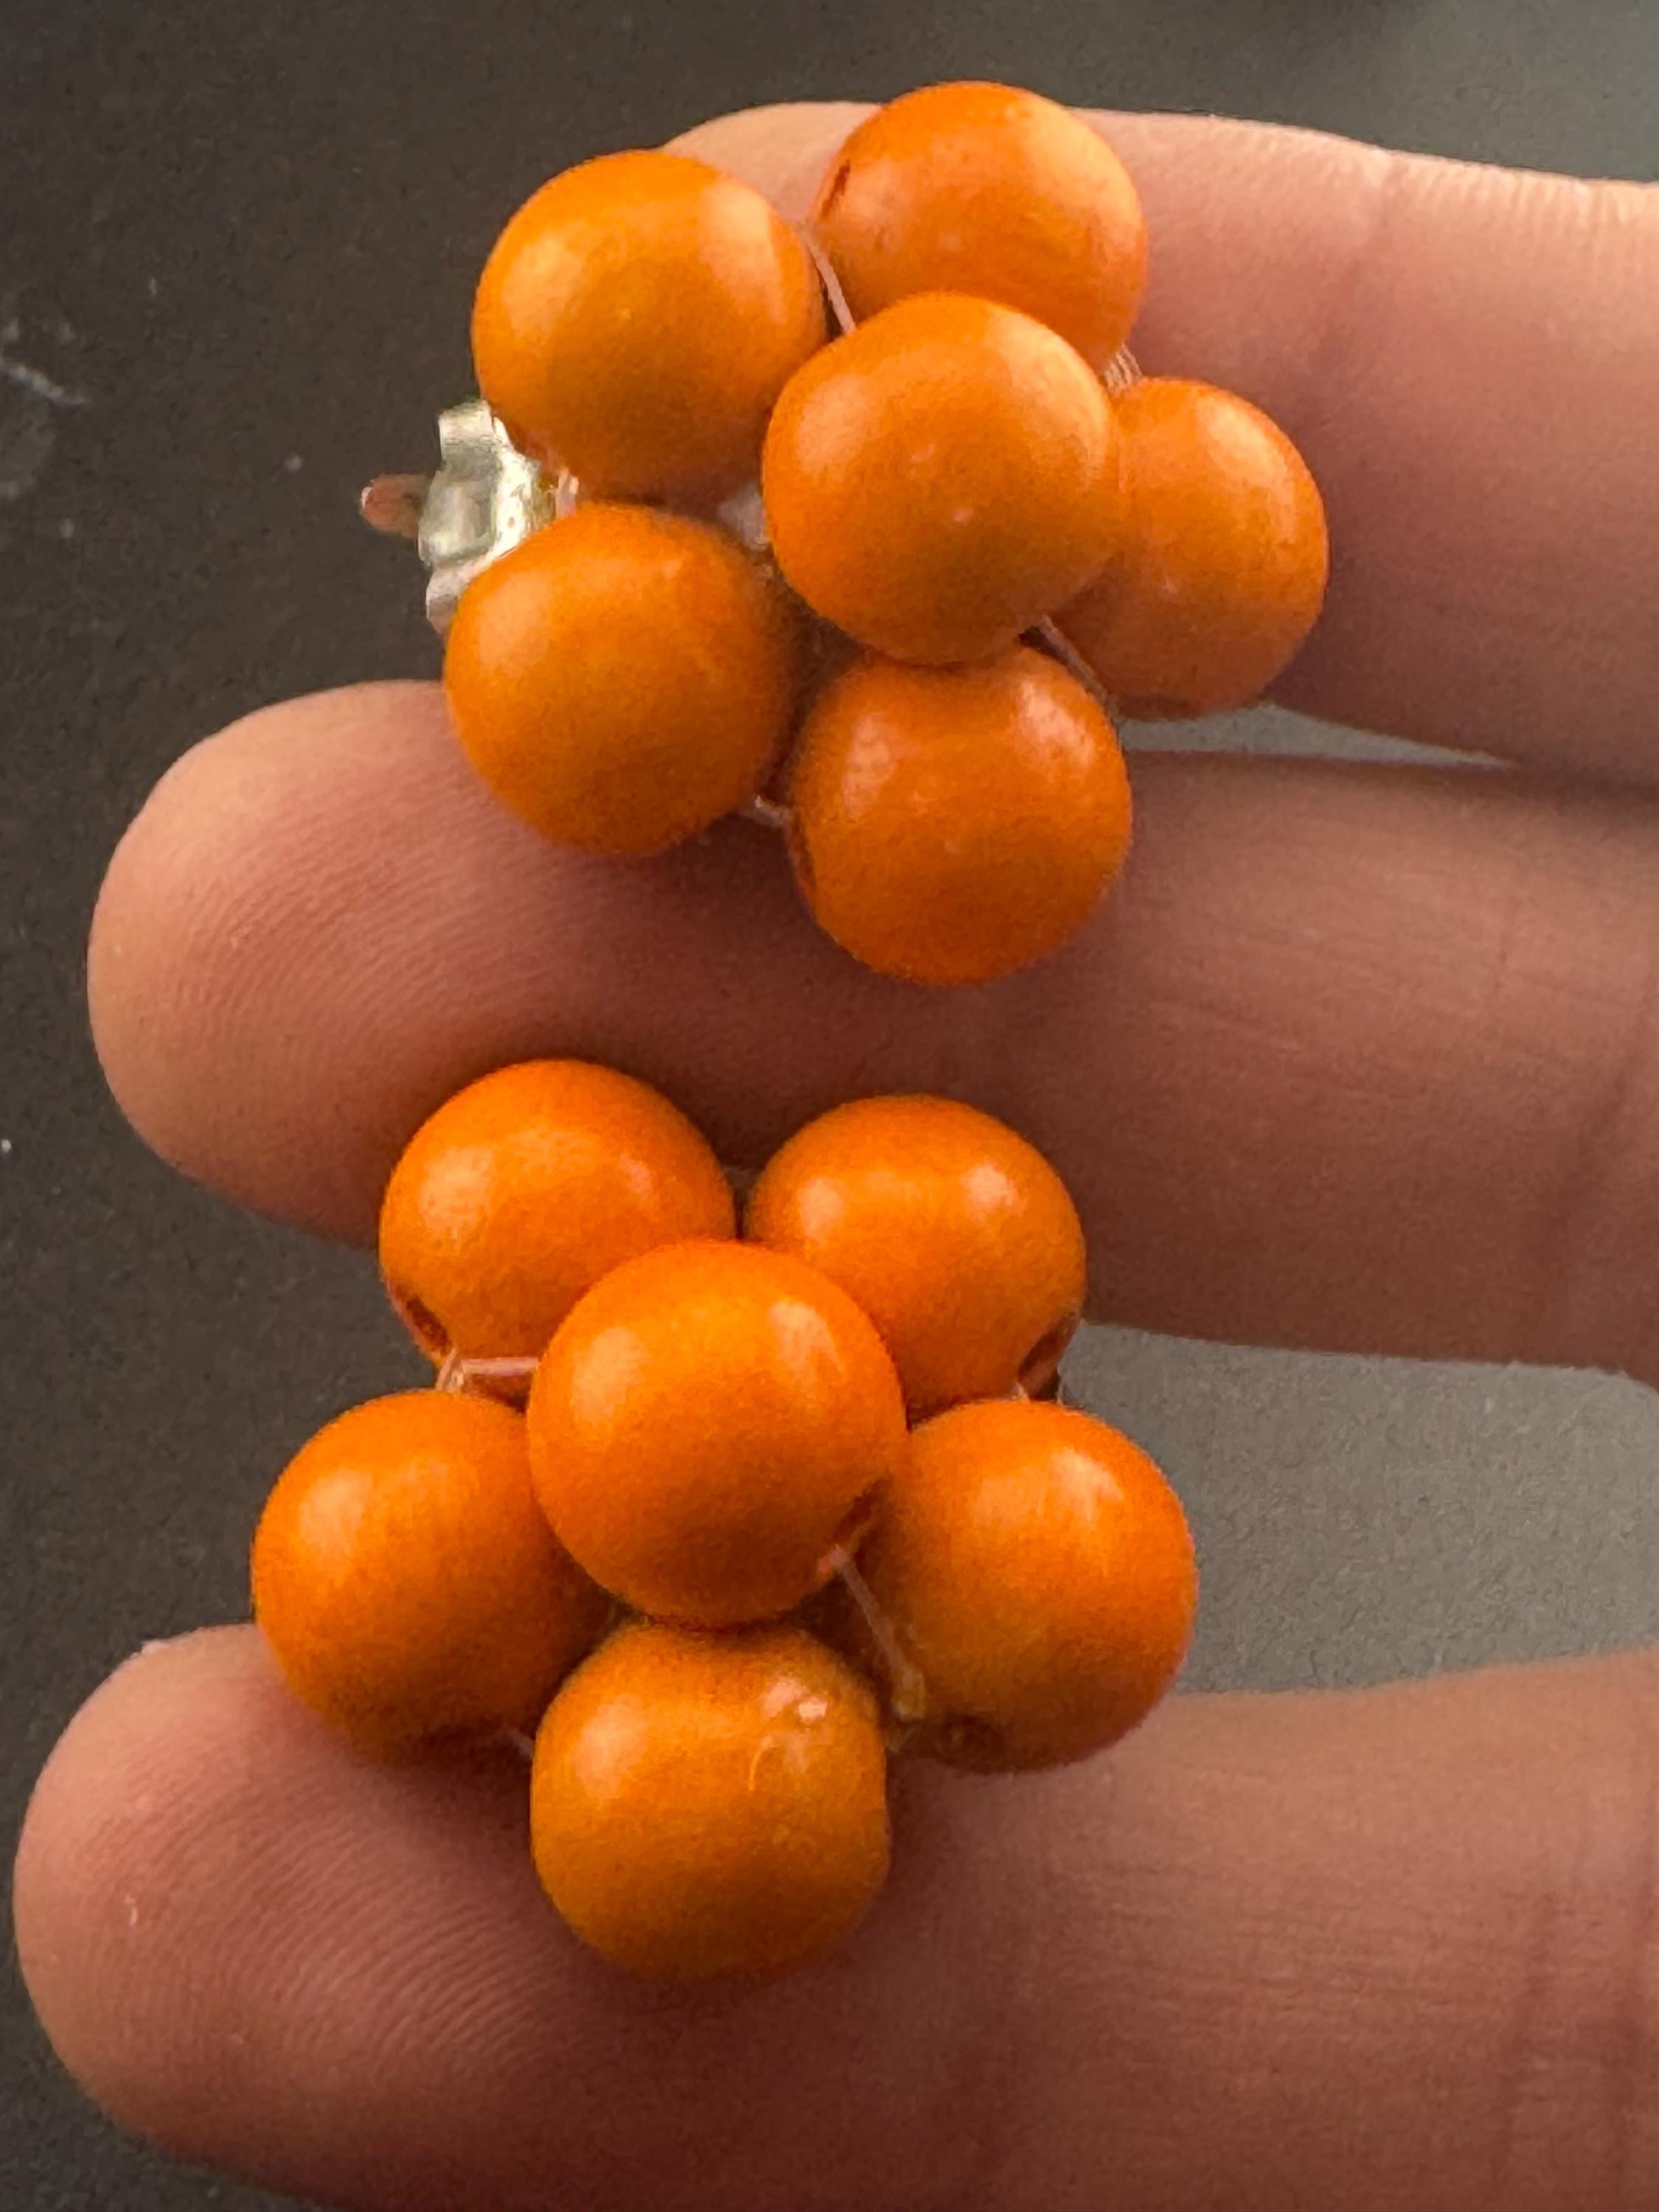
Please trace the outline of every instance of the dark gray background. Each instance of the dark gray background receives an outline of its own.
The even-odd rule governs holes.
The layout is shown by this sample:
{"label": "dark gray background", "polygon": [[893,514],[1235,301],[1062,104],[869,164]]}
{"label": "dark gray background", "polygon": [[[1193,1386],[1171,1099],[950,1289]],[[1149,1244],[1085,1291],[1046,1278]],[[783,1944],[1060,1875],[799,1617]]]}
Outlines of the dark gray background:
{"label": "dark gray background", "polygon": [[[186,743],[246,708],[313,685],[434,668],[410,569],[354,520],[350,495],[375,467],[425,464],[434,409],[466,389],[465,318],[475,270],[503,216],[542,177],[591,150],[656,140],[718,108],[799,94],[883,95],[939,76],[1005,76],[1079,101],[1232,112],[1328,127],[1413,148],[1565,170],[1652,176],[1659,148],[1659,6],[1640,0],[892,0],[433,5],[416,0],[194,0],[151,6],[0,0],[0,1672],[8,1833],[57,1730],[105,1670],[139,1643],[241,1608],[245,1540],[270,1472],[324,1415],[410,1371],[365,1263],[241,1218],[153,1163],[105,1100],[83,1030],[81,945],[105,856],[151,783]],[[1659,1401],[1616,1382],[1237,1352],[1100,1334],[1085,1349],[1077,1379],[1180,1472],[1207,1562],[1196,1682],[1305,1685],[1621,1642],[1646,1632],[1659,1560]],[[13,1984],[0,2011],[0,2205],[11,2209],[256,2207],[276,2201],[177,2171],[112,2138],[58,2075]],[[1305,745],[1308,731],[1266,716],[1247,742]]]}

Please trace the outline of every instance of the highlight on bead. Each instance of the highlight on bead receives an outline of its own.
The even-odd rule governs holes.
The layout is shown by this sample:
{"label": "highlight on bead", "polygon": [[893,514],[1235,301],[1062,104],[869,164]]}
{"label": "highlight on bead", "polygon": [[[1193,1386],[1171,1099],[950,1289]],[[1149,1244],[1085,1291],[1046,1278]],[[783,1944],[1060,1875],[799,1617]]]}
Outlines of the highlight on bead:
{"label": "highlight on bead", "polygon": [[487,1073],[441,1103],[410,1137],[388,1181],[380,1203],[378,1250],[382,1275],[394,1308],[417,1344],[441,1367],[452,1358],[491,1380],[527,1358],[533,1364],[573,1306],[611,1269],[662,1243],[733,1234],[733,1197],[718,1160],[698,1131],[659,1093],[629,1075],[577,1060],[521,1061]]}
{"label": "highlight on bead", "polygon": [[533,1728],[562,1678],[599,1636],[611,1601],[569,1559],[535,1506],[522,1417],[487,1398],[427,1390],[382,1397],[341,1414],[298,1452],[275,1485],[258,1523],[251,1556],[254,1613],[287,1681],[302,1700],[366,1750],[400,1750],[447,1734]]}
{"label": "highlight on bead", "polygon": [[550,1900],[586,1942],[629,1972],[659,1979],[769,1978],[803,1966],[846,1939],[867,1911],[887,1878],[890,1851],[885,1751],[875,1691],[820,1640],[797,1626],[756,1626],[721,1636],[638,1621],[618,1631],[554,1699],[536,1739],[531,1787],[531,1841],[536,1869]]}
{"label": "highlight on bead", "polygon": [[1120,546],[1123,521],[1120,441],[1114,407],[1098,375],[1061,337],[1018,310],[956,293],[920,293],[896,302],[814,356],[787,385],[769,423],[761,477],[769,542],[782,574],[813,612],[866,646],[896,659],[938,665],[977,660],[1004,649],[1092,583]]}
{"label": "highlight on bead", "polygon": [[788,378],[827,335],[823,297],[809,251],[757,192],[699,161],[664,150],[602,155],[545,183],[513,217],[492,251],[478,286],[471,329],[475,362],[483,394],[524,449],[544,464],[569,471],[601,498],[704,499],[738,489],[752,473],[769,411]]}
{"label": "highlight on bead", "polygon": [[1103,374],[1128,338],[1146,286],[1147,245],[1145,219],[1132,179],[1101,135],[1072,112],[1032,93],[994,83],[935,84],[902,95],[872,113],[846,141],[824,173],[810,221],[838,274],[849,308],[860,319],[916,293],[949,291],[994,301],[1046,323]]}
{"label": "highlight on bead", "polygon": [[1304,642],[1322,605],[1329,564],[1323,505],[1311,474],[1290,440],[1259,410],[1233,393],[1185,379],[1146,378],[1117,399],[1126,501],[1121,538],[1110,562],[1091,586],[1056,617],[1060,629],[1126,713],[1155,720],[1189,717],[1249,704],[1260,697]]}
{"label": "highlight on bead", "polygon": [[1082,1315],[1087,1261],[1082,1224],[1061,1178],[1036,1147],[988,1113],[949,1099],[902,1095],[857,1100],[832,1109],[803,1128],[774,1155],[746,1197],[743,1233],[757,1242],[805,1261],[845,1289],[873,1319],[892,1356],[913,1418],[923,1418],[968,1400],[1046,1391]]}
{"label": "highlight on bead", "polygon": [[586,1571],[637,1611],[704,1626],[727,1627],[783,1615],[826,1583],[905,1462],[908,1443],[903,1397],[892,1361],[873,1323],[833,1280],[796,1257],[732,1240],[663,1245],[605,1276],[562,1322],[543,1357],[529,1401],[528,1434],[535,1490],[555,1534]]}
{"label": "highlight on bead", "polygon": [[1114,728],[1087,689],[1050,656],[1020,644],[994,658],[953,668],[922,668],[866,656],[827,683],[804,720],[788,775],[788,846],[803,896],[824,932],[872,969],[918,984],[945,985],[986,981],[1060,949],[1084,922],[1127,857],[1132,817],[1129,778]]}
{"label": "highlight on bead", "polygon": [[554,842],[614,857],[647,855],[682,842],[755,797],[781,753],[794,714],[801,657],[800,623],[775,581],[736,539],[709,521],[640,507],[593,502],[552,521],[481,573],[463,594],[447,641],[443,683],[455,733],[472,767],[505,806]]}
{"label": "highlight on bead", "polygon": [[750,1182],[739,1227],[728,1177],[691,1121],[638,1078],[568,1059],[518,1063],[478,1077],[412,1131],[384,1194],[380,1257],[393,1304],[435,1370],[435,1387],[378,1398],[331,1421],[279,1475],[252,1540],[253,1611],[292,1692],[367,1757],[408,1759],[460,1736],[534,1743],[526,1779],[529,1853],[549,1899],[580,1939],[625,1972],[665,1979],[766,1978],[809,1965],[855,1933],[887,1876],[889,1762],[915,1755],[993,1771],[1068,1762],[1108,1747],[1145,1718],[1176,1677],[1191,1628],[1196,1587],[1191,1540],[1174,1490],[1118,1430],[1045,1398],[1086,1300],[1083,1226],[1056,1168],[1006,1123],[960,1101],[912,1095],[849,1100],[795,1130]]}
{"label": "highlight on bead", "polygon": [[[950,82],[907,92],[860,121],[827,162],[805,223],[792,227],[749,184],[665,149],[601,155],[550,179],[507,221],[479,279],[471,332],[483,399],[444,417],[446,464],[421,501],[418,478],[379,479],[363,507],[386,530],[418,536],[433,572],[428,605],[447,632],[446,691],[461,750],[496,799],[553,843],[621,860],[659,855],[734,816],[781,830],[806,907],[846,953],[878,971],[929,988],[976,985],[1049,957],[1083,928],[1123,868],[1131,810],[1115,727],[1250,705],[1275,684],[1318,619],[1330,561],[1317,483],[1286,434],[1243,398],[1174,374],[1141,378],[1129,349],[1156,250],[1132,176],[1092,124],[1034,93],[997,83]],[[949,697],[975,701],[974,745],[948,744]],[[962,687],[928,709],[922,671]]]}

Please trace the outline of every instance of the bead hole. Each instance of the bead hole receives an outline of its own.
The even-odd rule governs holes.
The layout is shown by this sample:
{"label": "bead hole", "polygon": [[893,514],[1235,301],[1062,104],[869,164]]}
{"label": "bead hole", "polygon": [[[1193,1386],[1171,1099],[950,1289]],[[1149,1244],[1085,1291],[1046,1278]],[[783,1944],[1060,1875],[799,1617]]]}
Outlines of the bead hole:
{"label": "bead hole", "polygon": [[404,1286],[387,1280],[386,1288],[392,1308],[414,1340],[434,1363],[441,1364],[453,1349],[450,1334],[433,1311]]}
{"label": "bead hole", "polygon": [[815,896],[815,876],[810,853],[800,823],[799,813],[791,811],[784,831],[787,848],[803,896],[811,905]]}
{"label": "bead hole", "polygon": [[873,1489],[858,1499],[837,1528],[832,1540],[818,1563],[817,1571],[820,1586],[830,1580],[854,1558],[872,1528],[878,1509],[878,1492]]}
{"label": "bead hole", "polygon": [[1063,1317],[1040,1337],[1028,1353],[1018,1371],[1018,1386],[1029,1398],[1050,1399],[1058,1392],[1060,1364],[1075,1334],[1080,1317],[1075,1311]]}
{"label": "bead hole", "polygon": [[817,213],[820,221],[831,213],[842,195],[850,179],[851,162],[843,160],[837,167],[821,196]]}
{"label": "bead hole", "polygon": [[990,1723],[974,1716],[958,1715],[935,1723],[927,1732],[939,1755],[952,1764],[979,1771],[995,1771],[1006,1767],[1007,1759],[1002,1734]]}

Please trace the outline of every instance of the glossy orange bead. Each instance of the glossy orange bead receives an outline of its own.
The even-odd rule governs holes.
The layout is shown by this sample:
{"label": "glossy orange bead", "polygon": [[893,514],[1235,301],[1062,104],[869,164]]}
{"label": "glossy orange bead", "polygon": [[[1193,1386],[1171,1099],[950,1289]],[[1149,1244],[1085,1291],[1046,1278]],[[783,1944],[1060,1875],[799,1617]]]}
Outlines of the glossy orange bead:
{"label": "glossy orange bead", "polygon": [[1127,338],[1145,292],[1148,241],[1139,197],[1123,165],[1096,131],[1068,110],[1031,93],[991,82],[935,84],[904,95],[876,112],[854,131],[829,167],[811,217],[856,316],[866,318],[900,299],[922,291],[949,290],[994,300],[1046,323],[1103,369]]}
{"label": "glossy orange bead", "polygon": [[910,1464],[891,1490],[858,1568],[896,1646],[927,1687],[919,1745],[952,1762],[987,1769],[1033,1767],[1073,1760],[1112,1743],[1142,1721],[1175,1680],[1189,1640],[1198,1589],[1192,1543],[1179,1500],[1150,1458],[1121,1433],[1080,1413],[1053,1405],[1000,1400],[954,1407],[915,1431]]}
{"label": "glossy orange bead", "polygon": [[768,430],[762,471],[771,547],[787,580],[818,614],[866,645],[902,659],[941,664],[988,656],[1082,591],[1115,551],[1120,534],[1118,436],[1111,404],[1093,370],[1066,341],[1031,318],[992,302],[937,292],[900,301],[817,354],[786,387]]}
{"label": "glossy orange bead", "polygon": [[690,1243],[652,1251],[606,1275],[577,1305],[553,1340],[533,1383],[528,1416],[533,1477],[543,1509],[565,1546],[594,1578],[643,1613],[719,1627],[784,1613],[823,1583],[867,1514],[870,1499],[904,1462],[908,1447],[902,1392],[874,1325],[839,1286],[793,1257],[735,1243]]}
{"label": "glossy orange bead", "polygon": [[1020,1380],[1032,1391],[1047,1386],[1082,1313],[1085,1284],[1085,1244],[1076,1210],[1058,1176],[1039,1152],[1001,1122],[967,1105],[928,1097],[884,1097],[842,1104],[801,1129],[769,1162],[748,1197],[744,1233],[770,1248],[793,1253],[842,1285],[874,1322],[892,1355],[913,1415],[929,1413],[963,1400],[1005,1395]]}
{"label": "glossy orange bead", "polygon": [[1129,714],[1162,720],[1249,704],[1281,673],[1311,629],[1322,605],[1329,562],[1326,523],[1318,487],[1294,446],[1264,414],[1235,394],[1187,380],[1147,379],[1118,396],[1129,518],[1116,554],[1097,583],[1059,617],[1062,629]]}
{"label": "glossy orange bead", "polygon": [[788,377],[823,341],[827,331],[820,278],[802,242],[756,191],[696,160],[658,150],[600,156],[545,184],[512,218],[489,257],[476,297],[471,337],[480,389],[522,447],[547,465],[568,468],[588,494],[611,497],[714,498],[752,477],[768,415]]}
{"label": "glossy orange bead", "polygon": [[639,1975],[679,1980],[773,1976],[802,1966],[842,1941],[863,1916],[884,1881],[890,1857],[884,1752],[872,1692],[828,1650],[798,1628],[775,1627],[714,1637],[645,1622],[623,1627],[579,1670],[550,1709],[537,1741],[532,1785],[531,1844],[546,1893],[576,1933],[618,1966]]}
{"label": "glossy orange bead", "polygon": [[870,659],[856,665],[827,686],[805,719],[793,763],[790,784],[791,847],[802,890],[822,927],[856,958],[883,973],[927,984],[969,984],[1012,970],[1054,951],[1082,924],[1127,856],[1131,824],[1130,786],[1112,726],[1081,684],[1046,655],[1019,647],[988,663],[936,671]]}
{"label": "glossy orange bead", "polygon": [[465,1087],[430,1115],[404,1150],[386,1187],[380,1216],[380,1265],[394,1304],[420,1345],[437,1361],[453,1352],[470,1360],[538,1358],[573,1305],[607,1271],[655,1246],[690,1238],[730,1237],[735,1225],[732,1194],[715,1156],[692,1125],[659,1093],[621,1073],[577,1060],[536,1060],[504,1067]]}
{"label": "glossy orange bead", "polygon": [[252,1570],[254,1613],[287,1681],[303,1702],[367,1748],[389,1752],[449,1731],[534,1728],[557,1683],[598,1637],[610,1603],[574,1565],[550,1534],[532,1496],[522,1417],[490,1401],[425,1391],[376,1399],[326,1425],[292,1461],[272,1490],[252,1542]]}
{"label": "glossy orange bead", "polygon": [[797,622],[781,592],[732,538],[704,521],[643,508],[597,504],[551,523],[482,572],[464,592],[447,638],[444,677],[452,720],[470,763],[505,805],[554,842],[613,856],[651,854],[686,839],[756,795],[782,746],[793,716],[800,654]]}

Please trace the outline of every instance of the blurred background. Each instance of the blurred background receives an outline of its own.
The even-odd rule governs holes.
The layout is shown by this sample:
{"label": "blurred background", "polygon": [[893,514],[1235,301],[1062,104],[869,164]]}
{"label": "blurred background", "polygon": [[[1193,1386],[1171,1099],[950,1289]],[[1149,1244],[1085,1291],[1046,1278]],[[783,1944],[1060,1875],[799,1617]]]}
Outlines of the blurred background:
{"label": "blurred background", "polygon": [[[349,1401],[414,1376],[367,1261],[247,1219],[160,1167],[126,1131],[104,1095],[84,1030],[82,964],[87,918],[109,849],[157,776],[198,735],[282,695],[362,678],[436,672],[413,563],[362,529],[353,495],[377,469],[430,465],[434,410],[467,391],[466,321],[474,275],[506,214],[545,176],[588,153],[659,139],[719,109],[797,96],[883,96],[940,76],[1003,76],[1079,103],[1230,112],[1322,127],[1414,149],[1585,173],[1656,174],[1659,8],[1640,0],[331,0],[258,9],[234,0],[0,0],[0,1783],[8,1838],[54,1735],[102,1674],[143,1640],[243,1611],[246,1540],[270,1477],[311,1428]],[[1073,1382],[1167,1462],[1189,1503],[1207,1571],[1195,1685],[1318,1686],[1625,1643],[1648,1633],[1659,1563],[1659,1400],[1610,1379],[1248,1352],[1095,1331],[1073,1364]],[[13,1978],[0,1993],[0,2205],[22,2212],[275,2208],[278,2200],[170,2168],[106,2130],[58,2073]],[[1206,742],[1342,749],[1341,738],[1271,714],[1204,732]]]}

